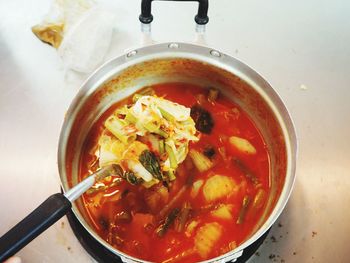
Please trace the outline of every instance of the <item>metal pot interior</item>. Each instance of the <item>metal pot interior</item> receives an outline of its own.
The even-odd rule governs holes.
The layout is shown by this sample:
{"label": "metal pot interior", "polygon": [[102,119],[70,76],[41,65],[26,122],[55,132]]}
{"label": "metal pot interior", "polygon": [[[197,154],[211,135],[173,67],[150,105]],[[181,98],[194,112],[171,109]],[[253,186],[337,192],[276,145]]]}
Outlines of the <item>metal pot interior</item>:
{"label": "metal pot interior", "polygon": [[[250,117],[258,127],[267,145],[270,156],[271,169],[270,173],[271,191],[264,214],[251,234],[250,238],[233,251],[216,259],[228,257],[243,249],[252,243],[268,229],[277,218],[287,201],[294,181],[294,173],[296,149],[296,141],[294,129],[289,115],[280,99],[271,87],[261,76],[239,61],[220,53],[220,57],[211,55],[210,49],[186,44],[181,45],[177,51],[169,50],[167,43],[138,50],[135,56],[123,56],[109,62],[93,74],[84,85],[71,105],[69,110],[61,133],[59,153],[59,167],[62,184],[65,191],[77,183],[79,160],[86,135],[94,122],[114,103],[119,101],[135,92],[142,87],[149,85],[170,82],[183,82],[195,84],[204,87],[216,87],[226,96],[240,106]],[[74,211],[77,217],[92,235],[112,251],[124,257],[128,257],[110,246],[95,233],[87,216],[82,201],[78,200],[74,206]]]}

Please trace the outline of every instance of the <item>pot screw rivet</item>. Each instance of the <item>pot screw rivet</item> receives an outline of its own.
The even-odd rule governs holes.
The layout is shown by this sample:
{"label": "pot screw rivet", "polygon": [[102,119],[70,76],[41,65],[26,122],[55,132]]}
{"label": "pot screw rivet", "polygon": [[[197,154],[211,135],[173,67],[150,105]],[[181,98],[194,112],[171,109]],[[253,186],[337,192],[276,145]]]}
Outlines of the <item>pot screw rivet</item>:
{"label": "pot screw rivet", "polygon": [[132,50],[134,51],[130,51],[129,54],[128,52],[126,56],[129,58],[134,56],[138,53],[137,52],[136,50]]}
{"label": "pot screw rivet", "polygon": [[219,51],[215,50],[211,50],[210,53],[212,55],[216,57],[221,57],[221,53]]}
{"label": "pot screw rivet", "polygon": [[179,48],[179,44],[177,43],[170,43],[168,46],[168,48],[176,49]]}

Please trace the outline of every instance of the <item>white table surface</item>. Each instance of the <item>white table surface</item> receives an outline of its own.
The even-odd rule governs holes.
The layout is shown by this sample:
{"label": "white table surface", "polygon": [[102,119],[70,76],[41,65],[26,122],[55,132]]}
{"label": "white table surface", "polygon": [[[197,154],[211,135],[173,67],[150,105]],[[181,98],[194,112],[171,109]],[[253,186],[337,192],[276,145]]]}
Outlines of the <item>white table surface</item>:
{"label": "white table surface", "polygon": [[[297,0],[291,1],[269,0],[211,0],[209,11],[210,21],[207,28],[208,45],[239,58],[262,74],[272,85],[282,97],[294,120],[299,139],[299,158],[297,164],[297,177],[293,193],[284,212],[278,221],[282,226],[274,225],[266,242],[259,250],[259,256],[255,256],[250,262],[349,262],[350,250],[350,101],[350,0]],[[56,50],[38,41],[29,28],[39,22],[50,6],[50,1],[2,0],[0,4],[0,219],[0,236],[51,194],[59,191],[59,180],[56,161],[58,138],[64,114],[85,76],[68,77],[63,70]],[[90,257],[79,244],[64,218],[18,253],[25,262],[93,262]],[[170,3],[158,2],[153,4],[154,21],[153,27],[155,41],[192,41],[196,3]],[[139,45],[139,0],[112,0],[118,16],[115,35],[109,57],[123,53],[125,49]],[[275,243],[270,237],[275,236]]]}

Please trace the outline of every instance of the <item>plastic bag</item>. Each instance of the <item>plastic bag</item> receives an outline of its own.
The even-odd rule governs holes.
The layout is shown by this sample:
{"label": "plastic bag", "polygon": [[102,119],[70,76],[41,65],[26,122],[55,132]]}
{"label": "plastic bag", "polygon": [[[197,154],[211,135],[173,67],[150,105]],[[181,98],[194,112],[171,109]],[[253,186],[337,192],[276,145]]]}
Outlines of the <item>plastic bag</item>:
{"label": "plastic bag", "polygon": [[89,73],[95,69],[103,62],[111,42],[115,21],[115,15],[95,2],[88,0],[55,0],[52,5],[48,13],[40,24],[33,27],[32,30],[36,36],[44,42],[50,44],[56,48],[66,70],[74,70],[83,73]]}

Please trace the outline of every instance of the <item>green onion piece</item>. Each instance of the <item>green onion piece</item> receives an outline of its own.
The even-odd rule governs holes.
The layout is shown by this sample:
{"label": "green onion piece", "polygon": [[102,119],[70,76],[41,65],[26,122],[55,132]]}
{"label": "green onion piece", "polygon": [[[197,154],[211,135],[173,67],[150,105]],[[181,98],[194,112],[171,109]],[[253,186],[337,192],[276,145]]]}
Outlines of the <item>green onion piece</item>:
{"label": "green onion piece", "polygon": [[163,109],[159,107],[158,108],[164,118],[170,121],[175,121],[174,115],[173,117],[170,113]]}
{"label": "green onion piece", "polygon": [[235,157],[233,159],[234,164],[239,168],[246,178],[252,182],[255,186],[259,184],[259,180],[251,170],[246,166],[244,162],[239,159]]}
{"label": "green onion piece", "polygon": [[161,124],[155,121],[151,121],[149,122],[143,124],[143,125],[145,129],[152,133],[156,133],[159,129],[160,125]]}
{"label": "green onion piece", "polygon": [[159,129],[153,132],[154,133],[159,135],[163,137],[164,138],[168,138],[169,136],[167,133],[160,128]]}
{"label": "green onion piece", "polygon": [[178,232],[183,232],[185,228],[185,225],[189,217],[191,209],[192,209],[191,205],[189,202],[185,202],[181,210],[177,219],[178,219],[175,225],[175,230]]}
{"label": "green onion piece", "polygon": [[172,210],[166,218],[164,223],[157,228],[156,232],[159,237],[163,237],[167,231],[170,226],[171,226],[178,215],[180,211],[180,209],[178,208],[176,208]]}
{"label": "green onion piece", "polygon": [[253,207],[256,209],[258,209],[262,207],[264,203],[265,196],[266,194],[264,190],[260,188],[257,192],[254,198],[253,203]]}
{"label": "green onion piece", "polygon": [[164,154],[165,150],[164,140],[159,140],[159,153],[160,155]]}
{"label": "green onion piece", "polygon": [[178,165],[176,157],[174,152],[171,146],[166,143],[165,144],[165,149],[168,155],[170,163],[170,167],[174,169],[176,169]]}
{"label": "green onion piece", "polygon": [[172,170],[172,169],[168,171],[168,176],[170,181],[172,181],[176,179],[175,173],[174,170]]}
{"label": "green onion piece", "polygon": [[238,218],[236,222],[238,224],[242,224],[244,220],[247,210],[251,200],[249,196],[246,196],[243,198],[242,205]]}

